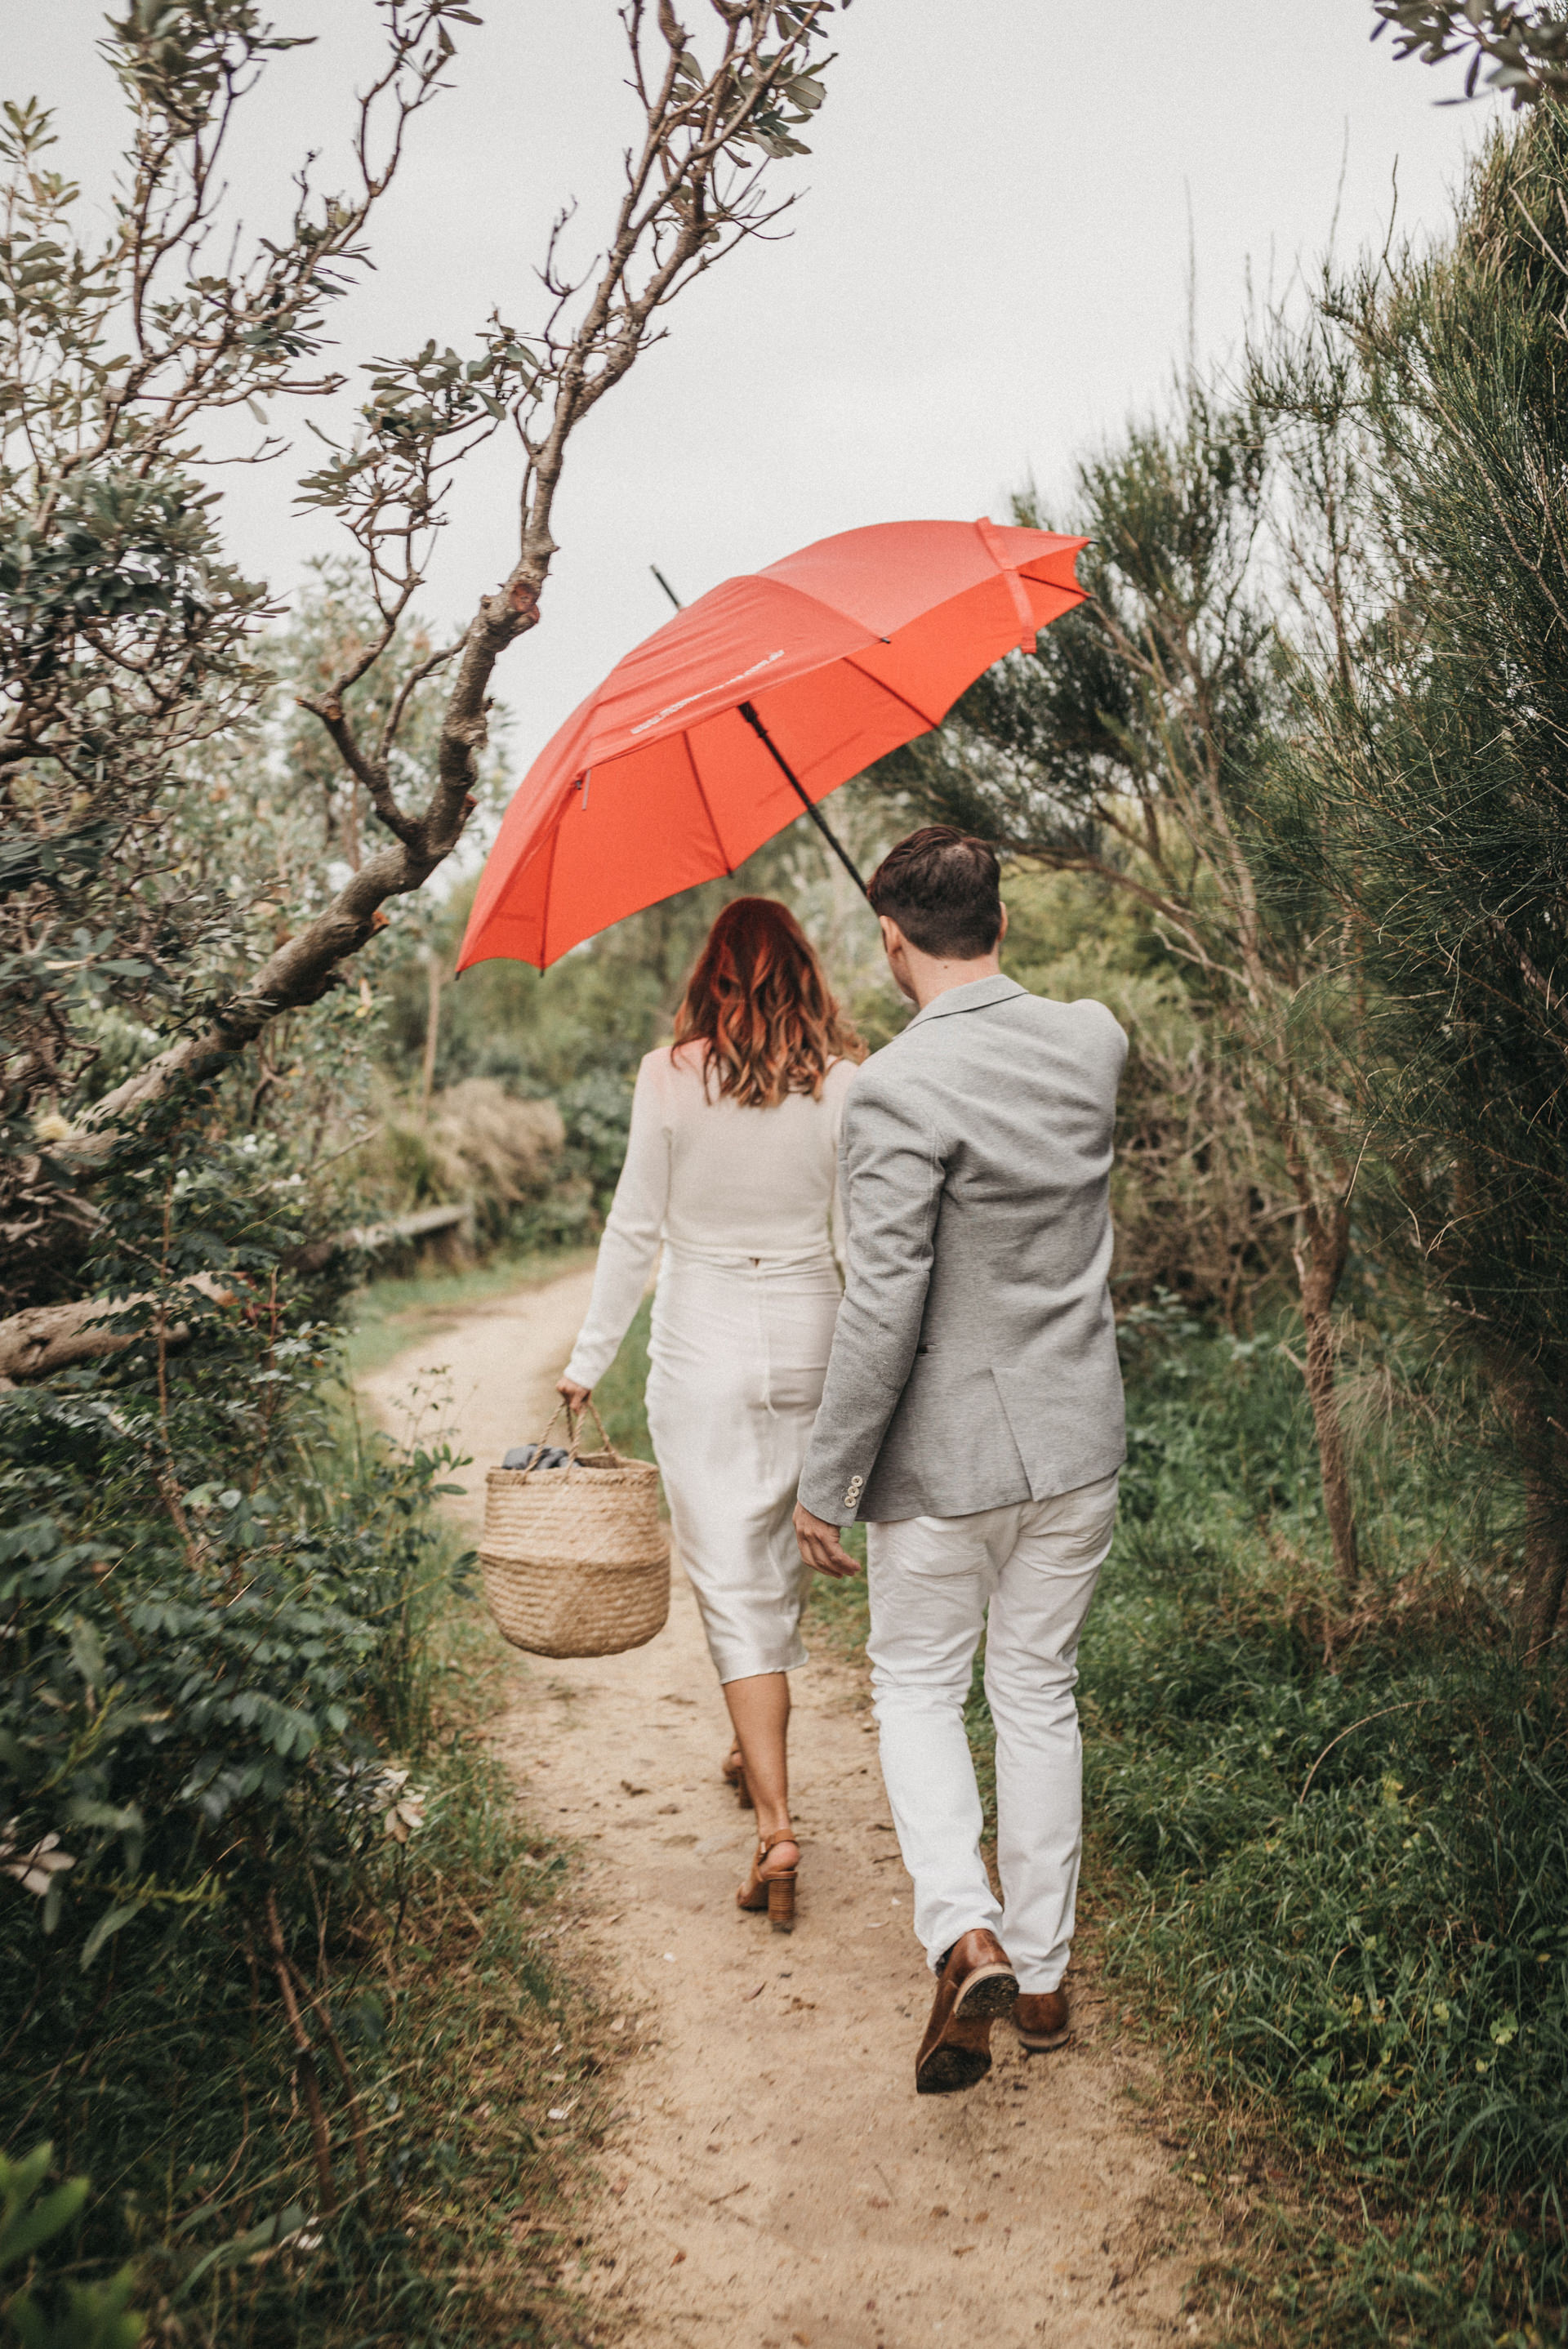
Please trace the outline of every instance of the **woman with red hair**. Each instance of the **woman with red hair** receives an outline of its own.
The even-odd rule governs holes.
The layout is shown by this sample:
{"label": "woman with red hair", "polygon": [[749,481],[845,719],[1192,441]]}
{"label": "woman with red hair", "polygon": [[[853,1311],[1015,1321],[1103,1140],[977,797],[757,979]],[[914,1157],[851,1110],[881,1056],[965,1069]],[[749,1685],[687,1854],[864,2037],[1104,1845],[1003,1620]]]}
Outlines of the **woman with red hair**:
{"label": "woman with red hair", "polygon": [[816,955],[789,911],[770,899],[734,900],[716,919],[676,1015],[674,1043],[646,1055],[637,1075],[626,1158],[603,1237],[589,1311],[560,1386],[576,1409],[613,1362],[662,1247],[653,1317],[647,1413],[682,1563],[694,1588],[737,1738],[724,1773],[756,1808],[758,1848],[738,1904],[791,1926],[799,1852],[789,1822],[787,1758],[789,1671],[807,1661],[798,1625],[808,1579],[791,1528],[796,1489],[823,1385],[841,1288],[829,1231],[842,1238],[835,1195],[841,1109],[863,1050],[831,995]]}

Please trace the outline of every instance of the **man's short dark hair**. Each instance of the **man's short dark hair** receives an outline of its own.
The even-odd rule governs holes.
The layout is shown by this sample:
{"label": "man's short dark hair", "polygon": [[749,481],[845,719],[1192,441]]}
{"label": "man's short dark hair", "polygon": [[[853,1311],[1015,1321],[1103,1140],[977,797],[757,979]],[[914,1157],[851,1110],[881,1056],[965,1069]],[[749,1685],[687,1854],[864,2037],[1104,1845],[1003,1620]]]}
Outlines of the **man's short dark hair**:
{"label": "man's short dark hair", "polygon": [[926,825],[896,843],[880,864],[867,885],[872,910],[893,920],[913,947],[936,958],[967,961],[987,956],[996,946],[1002,926],[998,858],[989,844],[950,825]]}

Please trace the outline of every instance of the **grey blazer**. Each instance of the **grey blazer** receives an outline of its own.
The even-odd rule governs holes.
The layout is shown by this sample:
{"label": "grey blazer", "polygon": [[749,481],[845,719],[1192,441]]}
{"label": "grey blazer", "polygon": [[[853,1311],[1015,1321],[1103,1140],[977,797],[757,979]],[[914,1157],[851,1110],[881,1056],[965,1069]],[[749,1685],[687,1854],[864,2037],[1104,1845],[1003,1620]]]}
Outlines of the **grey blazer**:
{"label": "grey blazer", "polygon": [[862,1068],[846,1103],[841,1151],[849,1269],[823,1393],[799,1491],[806,1508],[827,1522],[960,1516],[1071,1490],[1109,1475],[1125,1458],[1123,1400],[1108,1283],[1112,1241],[1108,1196],[1115,1101],[1128,1041],[1111,1012],[1094,999],[1058,1004],[997,975],[943,993]]}

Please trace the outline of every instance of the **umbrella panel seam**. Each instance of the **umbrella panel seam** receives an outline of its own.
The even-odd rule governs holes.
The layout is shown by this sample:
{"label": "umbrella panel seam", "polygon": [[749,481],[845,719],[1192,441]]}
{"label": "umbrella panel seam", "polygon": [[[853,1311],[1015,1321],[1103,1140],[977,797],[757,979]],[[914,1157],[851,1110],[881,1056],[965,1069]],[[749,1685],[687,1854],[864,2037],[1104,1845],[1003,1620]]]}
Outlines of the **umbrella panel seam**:
{"label": "umbrella panel seam", "polygon": [[692,730],[686,728],[681,730],[680,738],[692,779],[727,876],[733,877],[735,869],[721,834],[696,763],[690,737]]}

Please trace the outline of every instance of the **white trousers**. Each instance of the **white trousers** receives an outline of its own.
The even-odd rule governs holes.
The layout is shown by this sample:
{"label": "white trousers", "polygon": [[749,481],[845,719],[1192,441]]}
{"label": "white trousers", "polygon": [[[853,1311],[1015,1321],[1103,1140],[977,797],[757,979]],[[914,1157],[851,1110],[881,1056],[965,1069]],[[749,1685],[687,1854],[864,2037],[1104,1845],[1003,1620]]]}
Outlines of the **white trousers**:
{"label": "white trousers", "polygon": [[[1118,1480],[1115,1475],[1046,1501],[1016,1504],[959,1518],[923,1517],[869,1526],[870,1652],[883,1775],[903,1860],[913,1881],[914,1929],[933,1967],[965,1931],[983,1926],[1003,1941],[1026,1994],[1057,1989],[1070,1955],[1081,1845],[1081,1742],[1074,1694],[1078,1639],[1114,1528]],[[996,1903],[981,1852],[982,1808],[963,1719],[981,1628],[986,1625],[985,1690],[995,1729],[999,1870],[1004,1905]]]}
{"label": "white trousers", "polygon": [[646,1397],[649,1429],[669,1503],[676,1546],[696,1599],[720,1682],[797,1668],[807,1661],[798,1625],[810,1578],[791,1528],[796,1493],[821,1392],[841,1294],[831,1257],[800,1260],[742,1259],[722,1264],[682,1256],[666,1245],[655,1292]]}

